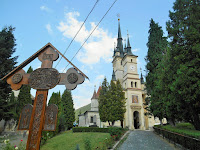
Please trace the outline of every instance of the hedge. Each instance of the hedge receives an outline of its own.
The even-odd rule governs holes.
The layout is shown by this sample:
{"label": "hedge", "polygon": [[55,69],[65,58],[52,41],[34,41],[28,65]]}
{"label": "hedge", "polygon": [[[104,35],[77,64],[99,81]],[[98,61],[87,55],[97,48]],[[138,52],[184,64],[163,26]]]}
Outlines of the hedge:
{"label": "hedge", "polygon": [[108,128],[104,128],[92,127],[75,127],[71,130],[74,132],[98,132],[109,133],[109,132]]}

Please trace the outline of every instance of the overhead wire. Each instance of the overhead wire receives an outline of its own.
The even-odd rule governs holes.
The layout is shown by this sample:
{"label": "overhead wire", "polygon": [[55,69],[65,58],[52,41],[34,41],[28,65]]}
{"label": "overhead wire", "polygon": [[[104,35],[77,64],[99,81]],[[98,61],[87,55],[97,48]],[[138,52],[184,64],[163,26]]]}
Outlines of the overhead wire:
{"label": "overhead wire", "polygon": [[[63,54],[64,55],[65,55],[67,51],[76,37],[82,28],[88,18],[96,6],[99,1],[99,0],[96,1],[96,2],[89,13],[88,14],[81,26],[78,31],[77,31],[75,35],[68,46]],[[62,55],[61,57],[57,63],[55,67],[56,68],[60,62],[63,57]]]}
{"label": "overhead wire", "polygon": [[[70,61],[72,62],[72,61],[81,49],[90,37],[99,25],[105,17],[107,14],[111,9],[113,7],[117,0],[115,0],[106,12],[99,22],[95,27],[92,32],[91,32],[87,38],[81,46],[73,57]],[[68,64],[63,71],[64,72],[68,66],[69,64],[68,62]]]}

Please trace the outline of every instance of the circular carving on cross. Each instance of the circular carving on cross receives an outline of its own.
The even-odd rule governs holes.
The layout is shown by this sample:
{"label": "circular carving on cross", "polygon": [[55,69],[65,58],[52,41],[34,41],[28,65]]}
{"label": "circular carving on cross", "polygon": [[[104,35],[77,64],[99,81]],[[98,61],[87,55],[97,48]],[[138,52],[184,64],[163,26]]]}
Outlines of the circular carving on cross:
{"label": "circular carving on cross", "polygon": [[14,74],[12,78],[12,82],[15,84],[19,83],[22,79],[23,77],[21,74],[17,73],[18,74]]}
{"label": "circular carving on cross", "polygon": [[54,87],[59,83],[60,79],[60,75],[58,71],[56,69],[52,68],[39,68],[32,72],[29,78],[29,84],[32,88],[37,89],[50,89]]}
{"label": "circular carving on cross", "polygon": [[70,73],[67,77],[68,82],[71,84],[73,84],[77,82],[78,81],[78,77],[76,73]]}

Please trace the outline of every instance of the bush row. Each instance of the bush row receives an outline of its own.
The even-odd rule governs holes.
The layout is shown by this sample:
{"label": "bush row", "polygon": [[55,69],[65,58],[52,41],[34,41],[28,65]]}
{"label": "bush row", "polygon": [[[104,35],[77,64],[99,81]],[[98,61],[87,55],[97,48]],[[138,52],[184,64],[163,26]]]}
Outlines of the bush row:
{"label": "bush row", "polygon": [[92,127],[75,127],[71,130],[74,132],[98,132],[109,133],[109,132],[108,128],[104,128]]}

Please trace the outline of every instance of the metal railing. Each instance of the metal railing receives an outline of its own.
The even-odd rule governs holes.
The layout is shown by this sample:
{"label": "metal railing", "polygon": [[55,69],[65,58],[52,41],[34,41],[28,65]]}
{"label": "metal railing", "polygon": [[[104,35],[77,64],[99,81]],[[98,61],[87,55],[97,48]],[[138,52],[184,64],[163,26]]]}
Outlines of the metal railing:
{"label": "metal railing", "polygon": [[162,135],[162,137],[168,139],[168,141],[172,143],[176,146],[176,144],[178,144],[187,149],[194,150],[200,150],[200,140],[195,138],[190,137],[176,133],[169,131],[167,131],[167,130],[155,127],[152,128],[154,128],[154,132],[158,133],[156,134]]}

